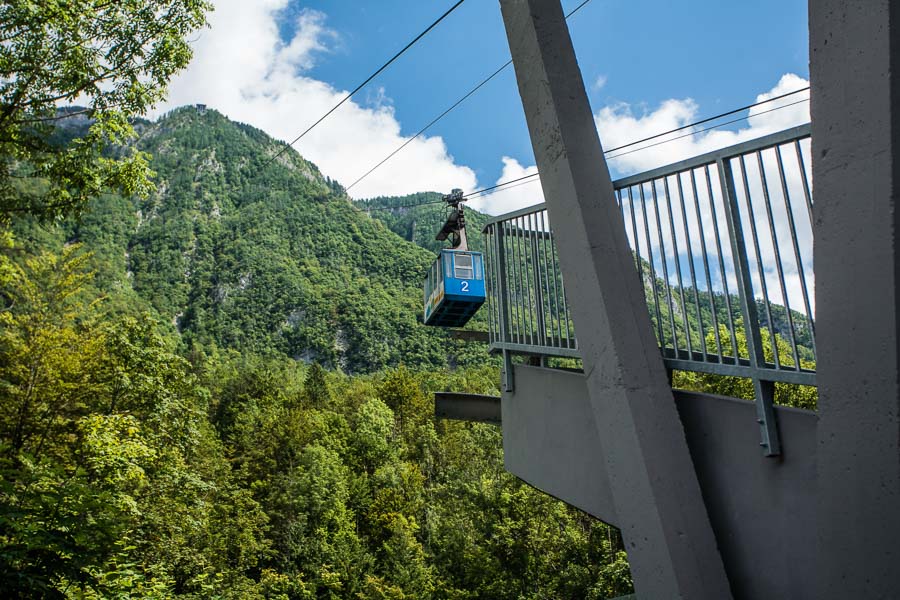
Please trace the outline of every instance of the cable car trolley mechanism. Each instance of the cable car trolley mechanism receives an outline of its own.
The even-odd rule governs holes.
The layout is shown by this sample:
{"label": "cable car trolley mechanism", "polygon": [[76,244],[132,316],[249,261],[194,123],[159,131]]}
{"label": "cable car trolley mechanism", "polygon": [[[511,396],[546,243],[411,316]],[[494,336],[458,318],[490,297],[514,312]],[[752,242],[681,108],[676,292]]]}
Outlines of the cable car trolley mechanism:
{"label": "cable car trolley mechanism", "polygon": [[450,239],[451,248],[442,249],[429,270],[424,283],[424,325],[446,327],[460,327],[466,324],[485,301],[485,285],[483,255],[478,252],[469,251],[466,237],[464,212],[461,204],[464,200],[462,190],[454,189],[451,194],[445,195],[443,199],[451,209],[448,219],[435,238],[440,241]]}

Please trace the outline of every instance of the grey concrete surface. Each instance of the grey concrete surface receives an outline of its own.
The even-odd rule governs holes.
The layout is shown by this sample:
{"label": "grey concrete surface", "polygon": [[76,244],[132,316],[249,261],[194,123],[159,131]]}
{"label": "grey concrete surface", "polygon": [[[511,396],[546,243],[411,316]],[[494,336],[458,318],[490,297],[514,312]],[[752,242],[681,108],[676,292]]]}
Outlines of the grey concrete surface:
{"label": "grey concrete surface", "polygon": [[642,291],[613,194],[613,189],[559,0],[500,0],[514,67],[550,217],[555,230],[562,270],[584,361],[594,423],[604,455],[617,518],[627,549],[638,595],[649,598],[681,598],[723,600],[732,596],[657,346],[652,333]]}
{"label": "grey concrete surface", "polygon": [[516,392],[503,394],[502,411],[504,461],[507,470],[535,487],[567,502],[610,524],[618,525],[604,455],[593,419],[583,374],[521,365],[515,365]]}
{"label": "grey concrete surface", "polygon": [[900,3],[895,0],[810,0],[809,7],[813,179],[815,186],[815,248],[819,405],[818,458],[819,469],[817,598],[900,599],[900,353],[898,349],[898,195],[900,191],[900,155],[894,154],[900,143]]}
{"label": "grey concrete surface", "polygon": [[497,424],[501,424],[501,413],[500,398],[494,396],[446,392],[436,392],[434,396],[435,404],[435,417],[440,418]]}
{"label": "grey concrete surface", "polygon": [[[787,450],[781,459],[766,458],[759,452],[757,433],[752,421],[756,410],[752,402],[675,390],[675,403],[683,424],[692,459],[734,595],[737,600],[817,599],[815,586],[810,584],[816,577],[815,548],[816,530],[816,416],[812,412],[780,407],[775,407]],[[618,523],[606,470],[613,468],[603,450],[592,422],[586,380],[581,374],[517,365],[514,374],[519,385],[514,393],[504,393],[502,403],[503,440],[506,469],[532,485],[611,524]]]}
{"label": "grey concrete surface", "polygon": [[782,458],[767,458],[758,451],[758,430],[752,425],[756,407],[751,402],[729,398],[676,391],[675,400],[685,431],[693,460],[735,600],[768,600],[772,599],[813,600],[818,598],[815,586],[810,584],[816,577],[815,553],[816,521],[816,416],[813,412],[781,407],[775,409],[784,445]]}

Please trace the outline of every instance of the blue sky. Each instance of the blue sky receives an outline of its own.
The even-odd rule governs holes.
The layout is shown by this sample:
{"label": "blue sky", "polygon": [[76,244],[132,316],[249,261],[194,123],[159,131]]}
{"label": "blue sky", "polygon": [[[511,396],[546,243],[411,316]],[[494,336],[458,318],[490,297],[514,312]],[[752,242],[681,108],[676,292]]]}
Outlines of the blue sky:
{"label": "blue sky", "polygon": [[[753,102],[757,98],[802,87],[808,78],[806,0],[758,0],[754,2],[592,0],[568,22],[603,143],[607,147]],[[308,1],[286,0],[217,0],[210,28],[200,33],[195,46],[196,60],[173,84],[170,101],[159,109],[202,101],[236,119],[254,124],[281,139],[293,139],[347,91],[354,87],[454,3],[450,0]],[[497,0],[469,0],[353,99],[294,147],[346,186],[510,57]],[[534,159],[511,67],[401,153],[350,192],[357,197],[459,187],[472,191],[533,171]],[[631,155],[611,164],[614,176],[640,170],[809,119],[806,103],[730,127],[732,134],[707,134]],[[482,208],[495,212],[540,200],[539,184],[485,199]],[[563,0],[564,11],[570,11],[581,0]]]}

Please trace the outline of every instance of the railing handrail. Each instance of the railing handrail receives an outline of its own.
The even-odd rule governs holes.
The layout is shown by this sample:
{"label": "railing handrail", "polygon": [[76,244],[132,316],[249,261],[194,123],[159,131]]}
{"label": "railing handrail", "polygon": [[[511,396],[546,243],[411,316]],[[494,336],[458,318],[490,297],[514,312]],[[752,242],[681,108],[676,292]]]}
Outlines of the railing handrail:
{"label": "railing handrail", "polygon": [[662,178],[673,173],[696,168],[722,160],[726,161],[741,155],[764,150],[796,140],[805,138],[810,136],[811,128],[810,123],[798,126],[716,150],[681,161],[618,179],[613,182],[614,190],[637,185],[653,180]]}
{"label": "railing handrail", "polygon": [[[623,188],[637,185],[661,178],[679,172],[704,166],[722,160],[728,160],[747,153],[765,150],[792,141],[806,138],[811,135],[811,127],[810,122],[758,138],[709,152],[690,158],[624,177],[613,181],[613,188],[617,190]],[[546,203],[542,202],[493,217],[486,222],[482,229],[483,234],[491,225],[542,210],[546,208]]]}
{"label": "railing handrail", "polygon": [[[814,294],[808,289],[814,275],[812,268],[813,201],[808,171],[811,127],[805,124],[613,181],[616,200],[635,265],[664,364],[670,370],[746,378],[752,381],[761,440],[767,455],[778,455],[780,444],[773,411],[775,382],[815,386],[815,325]],[[504,354],[505,390],[511,390],[512,354],[546,357],[580,358],[546,202],[491,218],[485,225],[490,350]]]}

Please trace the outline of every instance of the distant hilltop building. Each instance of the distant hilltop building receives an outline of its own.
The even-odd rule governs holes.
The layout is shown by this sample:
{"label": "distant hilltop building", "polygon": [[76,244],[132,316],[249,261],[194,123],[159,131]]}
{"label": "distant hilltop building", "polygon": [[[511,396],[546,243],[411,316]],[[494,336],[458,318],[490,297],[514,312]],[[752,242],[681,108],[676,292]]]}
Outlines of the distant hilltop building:
{"label": "distant hilltop building", "polygon": [[198,110],[201,114],[205,113],[207,106],[208,105],[199,103],[195,105]]}

